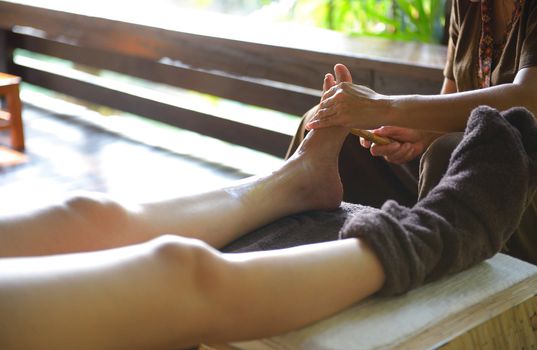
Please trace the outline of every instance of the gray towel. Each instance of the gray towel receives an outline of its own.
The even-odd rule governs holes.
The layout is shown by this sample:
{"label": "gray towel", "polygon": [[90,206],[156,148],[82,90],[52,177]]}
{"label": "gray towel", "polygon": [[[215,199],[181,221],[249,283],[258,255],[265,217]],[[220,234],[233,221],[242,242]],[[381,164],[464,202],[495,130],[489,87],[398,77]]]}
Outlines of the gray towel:
{"label": "gray towel", "polygon": [[534,194],[537,184],[537,124],[534,117],[525,109],[518,107],[502,113],[488,107],[479,107],[472,112],[462,141],[452,154],[447,172],[437,186],[424,198],[412,208],[404,207],[393,201],[388,201],[379,209],[369,208],[360,211],[348,219],[341,231],[341,238],[358,237],[368,242],[376,252],[382,263],[386,274],[386,282],[380,293],[384,295],[400,294],[431,280],[463,270],[490,257],[499,251],[518,225],[527,200]]}
{"label": "gray towel", "polygon": [[288,216],[273,222],[242,237],[225,247],[222,251],[235,253],[276,249],[281,249],[301,245],[337,240],[339,237],[339,232],[342,227],[348,218],[367,208],[363,206],[354,204],[342,203],[339,209],[332,211],[314,211]]}

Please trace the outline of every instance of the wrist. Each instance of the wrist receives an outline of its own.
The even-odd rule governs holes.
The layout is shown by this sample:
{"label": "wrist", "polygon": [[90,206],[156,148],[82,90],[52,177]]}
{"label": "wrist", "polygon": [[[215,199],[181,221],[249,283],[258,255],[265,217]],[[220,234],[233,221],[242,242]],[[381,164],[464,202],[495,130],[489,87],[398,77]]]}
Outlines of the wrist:
{"label": "wrist", "polygon": [[404,105],[403,100],[400,96],[387,96],[386,103],[386,112],[382,115],[384,115],[383,125],[399,126],[398,121],[400,121],[403,114]]}
{"label": "wrist", "polygon": [[389,124],[385,125],[390,125],[409,128],[426,130],[429,126],[429,119],[423,120],[423,109],[427,106],[423,103],[427,100],[421,95],[397,95],[393,96],[389,96],[390,102],[390,107],[387,116]]}

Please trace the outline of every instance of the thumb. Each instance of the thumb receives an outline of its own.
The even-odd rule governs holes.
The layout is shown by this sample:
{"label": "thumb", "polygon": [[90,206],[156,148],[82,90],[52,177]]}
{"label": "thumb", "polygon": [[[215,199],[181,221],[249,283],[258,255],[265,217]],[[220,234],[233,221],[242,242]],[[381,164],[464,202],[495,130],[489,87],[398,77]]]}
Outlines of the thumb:
{"label": "thumb", "polygon": [[335,75],[336,77],[336,81],[337,83],[346,82],[352,83],[352,78],[351,74],[349,70],[345,65],[341,64],[336,64],[334,68]]}
{"label": "thumb", "polygon": [[374,133],[380,136],[385,136],[396,137],[405,136],[407,131],[407,129],[398,127],[388,126],[382,126],[382,127],[375,130]]}

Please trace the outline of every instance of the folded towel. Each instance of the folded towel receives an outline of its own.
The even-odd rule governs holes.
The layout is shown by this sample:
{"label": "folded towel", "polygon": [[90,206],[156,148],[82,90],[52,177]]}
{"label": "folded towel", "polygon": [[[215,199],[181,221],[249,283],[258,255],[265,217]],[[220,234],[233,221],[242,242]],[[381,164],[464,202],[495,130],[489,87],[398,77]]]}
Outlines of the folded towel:
{"label": "folded towel", "polygon": [[383,265],[386,275],[386,282],[380,293],[384,295],[401,294],[428,281],[463,270],[490,257],[499,251],[518,225],[527,201],[535,192],[537,185],[537,122],[531,113],[522,108],[515,108],[502,113],[488,107],[479,107],[472,112],[462,141],[452,153],[447,172],[438,185],[412,208],[404,207],[393,201],[387,201],[381,209],[367,208],[348,218],[340,233],[341,238],[358,237],[368,242],[377,254]]}
{"label": "folded towel", "polygon": [[367,208],[363,206],[349,203],[342,203],[339,209],[332,211],[312,211],[288,216],[275,221],[248,234],[234,241],[221,250],[225,252],[246,252],[267,250],[288,248],[293,246],[337,240],[339,237],[339,231],[348,218]]}

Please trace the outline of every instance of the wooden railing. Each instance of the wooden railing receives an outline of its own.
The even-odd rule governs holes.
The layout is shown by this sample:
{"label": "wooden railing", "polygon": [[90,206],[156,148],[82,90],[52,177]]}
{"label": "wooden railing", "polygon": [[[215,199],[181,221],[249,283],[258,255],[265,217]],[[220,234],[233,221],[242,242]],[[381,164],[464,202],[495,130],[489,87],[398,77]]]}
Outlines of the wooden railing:
{"label": "wooden railing", "polygon": [[79,98],[167,123],[182,128],[279,156],[283,155],[289,142],[289,135],[166,104],[40,69],[17,64],[13,60],[13,51],[18,48],[69,60],[87,66],[115,71],[132,76],[213,95],[300,116],[319,100],[322,77],[338,62],[346,64],[352,70],[355,81],[387,94],[435,93],[440,89],[445,47],[412,43],[396,43],[379,40],[348,38],[340,34],[311,30],[304,34],[284,26],[265,26],[254,21],[239,22],[235,19],[218,23],[207,23],[203,30],[181,27],[181,14],[177,14],[177,29],[141,18],[122,17],[119,13],[113,17],[104,9],[90,14],[62,7],[51,0],[46,7],[31,6],[22,1],[0,1],[0,69],[21,76],[24,81]]}

